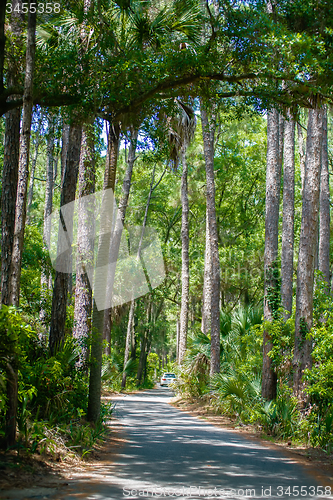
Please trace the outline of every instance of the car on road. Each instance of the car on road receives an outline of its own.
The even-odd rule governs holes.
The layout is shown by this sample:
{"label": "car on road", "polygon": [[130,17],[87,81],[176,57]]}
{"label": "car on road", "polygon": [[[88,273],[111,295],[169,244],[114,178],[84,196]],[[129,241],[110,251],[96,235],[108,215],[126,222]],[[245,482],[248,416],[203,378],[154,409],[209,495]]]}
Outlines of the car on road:
{"label": "car on road", "polygon": [[170,384],[176,380],[176,375],[173,373],[164,373],[162,377],[161,376],[160,385],[161,387],[165,386],[169,386]]}

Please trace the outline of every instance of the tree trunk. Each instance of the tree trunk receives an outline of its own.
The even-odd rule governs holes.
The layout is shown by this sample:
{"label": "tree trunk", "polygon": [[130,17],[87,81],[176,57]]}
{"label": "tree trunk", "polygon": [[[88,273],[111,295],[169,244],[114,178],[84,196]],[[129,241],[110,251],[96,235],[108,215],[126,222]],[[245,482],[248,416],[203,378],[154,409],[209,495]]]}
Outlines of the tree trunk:
{"label": "tree trunk", "polygon": [[[100,414],[101,380],[102,357],[103,351],[103,334],[104,310],[98,310],[94,300],[93,307],[93,323],[92,328],[93,332],[92,339],[90,363],[89,394],[87,417],[88,421],[96,422]],[[106,162],[106,168],[103,188],[114,190],[119,147],[120,129],[118,124],[110,125],[108,140],[108,148]],[[110,234],[101,234],[99,240],[97,256],[96,268],[105,265],[105,255],[108,261],[109,254]],[[111,219],[113,214],[101,213],[102,224],[104,219]],[[105,282],[105,290],[106,288],[106,280]]]}
{"label": "tree trunk", "polygon": [[[19,161],[20,124],[21,108],[16,108],[6,113],[4,152],[2,183],[2,193],[1,202],[2,206],[1,215],[2,232],[1,249],[1,303],[9,305],[10,301],[10,270],[13,246],[17,189]],[[23,50],[22,36],[24,20],[21,13],[21,2],[17,0],[12,1],[12,12],[8,27],[12,33],[17,43],[21,45]],[[8,58],[7,83],[7,87],[15,86],[17,83],[19,70],[13,49]],[[13,95],[9,100],[16,99]],[[19,13],[16,12],[18,6]],[[9,45],[8,50],[12,49]]]}
{"label": "tree trunk", "polygon": [[18,108],[6,113],[4,156],[2,183],[1,218],[2,231],[1,246],[1,303],[9,306],[10,300],[9,286],[10,284],[10,268],[11,264],[14,235],[15,213],[17,190],[19,154],[20,120],[20,109]]}
{"label": "tree trunk", "polygon": [[126,385],[126,378],[127,378],[125,370],[127,364],[130,357],[130,353],[132,344],[132,333],[134,321],[135,304],[135,300],[133,298],[131,301],[129,314],[126,334],[126,338],[124,358],[123,373],[121,387],[123,389],[125,389]]}
{"label": "tree trunk", "polygon": [[176,324],[176,361],[178,365],[179,363],[179,336],[180,324],[179,319],[177,319]]}
{"label": "tree trunk", "polygon": [[323,114],[322,146],[321,170],[320,183],[320,208],[319,231],[319,269],[323,274],[323,279],[327,282],[327,287],[329,290],[330,276],[330,191],[329,180],[328,157],[327,132],[327,110],[325,107]]}
{"label": "tree trunk", "polygon": [[305,167],[305,151],[303,135],[301,124],[298,121],[297,124],[298,144],[299,155],[300,159],[301,183],[301,187],[302,185],[301,193],[303,190],[304,185]]}
{"label": "tree trunk", "polygon": [[142,337],[140,354],[138,367],[137,378],[137,383],[138,387],[140,385],[142,381],[142,377],[144,369],[144,362],[146,354],[146,347],[148,331],[145,329]]}
{"label": "tree trunk", "polygon": [[[110,262],[113,262],[117,260],[121,239],[122,232],[125,219],[129,196],[130,192],[132,175],[135,158],[136,147],[137,143],[138,129],[131,128],[131,137],[126,171],[122,189],[122,197],[119,204],[116,223],[110,247]],[[124,360],[124,369],[121,387],[125,389],[126,383],[126,377],[125,368],[129,359],[134,316],[135,305],[135,301],[132,299],[130,309],[126,337]],[[107,330],[111,323],[109,320],[111,310],[107,308],[104,312],[104,330],[103,335],[105,339],[110,334]],[[108,277],[109,287],[108,293],[112,294],[113,291],[114,273]]]}
{"label": "tree trunk", "polygon": [[30,132],[31,126],[33,99],[33,83],[35,60],[35,53],[36,45],[35,41],[36,23],[36,12],[29,12],[28,18],[27,39],[26,62],[23,103],[23,110],[22,125],[20,137],[20,150],[19,163],[18,182],[16,202],[15,223],[12,258],[10,276],[10,303],[15,306],[19,305],[21,266],[26,216],[26,208],[27,188],[29,169],[29,164]]}
{"label": "tree trunk", "polygon": [[62,137],[61,161],[61,186],[63,186],[64,181],[64,177],[66,169],[67,155],[69,140],[70,129],[70,125],[68,124],[63,124]]}
{"label": "tree trunk", "polygon": [[[29,15],[27,42],[26,71],[23,100],[24,108],[21,137],[20,136],[20,108],[9,111],[6,116],[2,192],[2,208],[1,271],[1,303],[8,305],[13,304],[11,290],[12,282],[13,262],[16,222],[16,209],[18,174],[19,168],[22,163],[23,145],[27,146],[27,153],[29,153],[30,126],[28,122],[29,116],[29,107],[31,103],[30,116],[31,121],[32,102],[30,93],[33,75],[29,72],[34,68],[34,34],[32,34],[37,17]],[[7,447],[15,445],[18,398],[18,380],[17,355],[7,361],[6,370],[6,394],[7,404],[5,422],[5,439]],[[10,20],[10,28],[17,42],[22,44],[23,21],[21,10],[19,7],[20,14],[15,12],[15,8],[22,5],[20,1],[14,0],[12,4],[13,13]],[[7,86],[17,84],[18,70],[14,56],[8,68],[7,79]],[[28,134],[28,144],[23,144],[20,140],[24,134]],[[1,23],[5,12],[6,4],[4,1],[1,11]],[[2,51],[0,63],[3,71],[3,53]],[[0,42],[5,43],[4,35]],[[3,73],[0,74],[2,84]]]}
{"label": "tree trunk", "polygon": [[[27,204],[27,224],[30,224],[30,215],[33,197],[34,184],[36,164],[37,164],[38,154],[40,142],[40,135],[42,127],[43,118],[43,114],[41,111],[37,132],[36,130],[35,145],[35,149],[33,158],[31,163],[31,167],[29,184]],[[49,122],[51,126],[51,135],[55,136],[54,135],[54,131],[52,129],[53,124],[50,120]],[[53,141],[54,144],[54,138]]]}
{"label": "tree trunk", "polygon": [[[275,109],[267,113],[267,160],[266,183],[266,207],[265,230],[264,284],[264,319],[271,322],[276,317],[277,309],[279,306],[279,285],[277,261],[278,253],[278,231],[279,213],[281,170],[281,166],[279,154],[279,114]],[[276,374],[271,359],[268,355],[272,348],[270,336],[266,329],[264,330],[263,337],[263,349],[262,396],[270,401],[276,397]]]}
{"label": "tree trunk", "polygon": [[[61,346],[64,340],[67,303],[68,284],[69,274],[65,272],[56,271],[53,291],[51,315],[49,342],[50,355],[54,355]],[[81,126],[72,124],[70,127],[68,147],[67,151],[66,164],[64,172],[60,204],[61,207],[75,201],[75,195],[77,182],[80,153],[82,130]],[[71,252],[68,252],[66,257],[68,260],[68,269],[71,261]],[[63,228],[70,241],[72,241],[72,235],[67,233],[69,228]],[[63,226],[60,220],[59,228]]]}
{"label": "tree trunk", "polygon": [[144,373],[145,366],[146,360],[146,354],[147,356],[146,350],[149,333],[150,326],[149,326],[151,318],[151,315],[152,301],[150,296],[149,299],[147,310],[147,328],[144,329],[144,332],[142,337],[140,353],[138,368],[137,377],[137,385],[140,385],[142,382],[142,377]]}
{"label": "tree trunk", "polygon": [[[48,121],[47,153],[46,174],[45,201],[44,210],[44,217],[43,238],[44,248],[47,248],[50,240],[51,224],[50,216],[52,212],[54,177],[54,118],[50,113]],[[49,274],[45,268],[41,271],[41,300],[42,304],[39,316],[42,323],[45,323],[46,319],[46,310],[42,303],[46,300],[49,282]]]}
{"label": "tree trunk", "polygon": [[210,313],[211,295],[212,291],[211,289],[212,285],[211,278],[212,274],[211,265],[211,260],[210,237],[209,232],[208,213],[207,206],[206,208],[206,220],[205,243],[205,249],[204,272],[203,292],[202,307],[202,314],[201,331],[207,335],[210,329],[210,322],[211,318]]}
{"label": "tree trunk", "polygon": [[321,159],[322,142],[323,110],[318,108],[309,110],[307,134],[305,176],[304,181],[302,215],[298,261],[296,303],[295,334],[295,343],[293,363],[294,371],[294,395],[300,398],[304,397],[304,385],[302,378],[304,370],[311,367],[312,361],[311,355],[312,347],[311,341],[306,336],[312,325],[313,299],[314,271],[314,258],[316,242],[316,235],[318,231],[318,221]]}
{"label": "tree trunk", "polygon": [[288,113],[289,121],[285,121],[284,128],[284,151],[283,184],[283,214],[282,237],[281,264],[281,300],[282,306],[287,312],[284,319],[288,319],[291,315],[292,309],[293,287],[293,264],[294,242],[294,183],[295,166],[294,162],[295,156],[295,123],[290,113]]}
{"label": "tree trunk", "polygon": [[208,222],[210,241],[211,269],[211,294],[210,307],[211,329],[211,355],[210,376],[212,376],[220,371],[220,311],[219,307],[220,293],[220,267],[218,245],[218,232],[216,219],[215,198],[214,163],[214,146],[215,124],[213,118],[209,124],[206,108],[201,104],[201,115],[206,174],[206,193]]}
{"label": "tree trunk", "polygon": [[189,311],[189,213],[188,190],[188,185],[187,181],[188,175],[188,168],[186,160],[186,153],[187,145],[186,142],[181,149],[182,162],[181,195],[182,209],[182,224],[181,229],[182,251],[182,288],[181,303],[180,320],[179,343],[179,348],[178,363],[182,364],[185,354],[187,346],[188,321]]}
{"label": "tree trunk", "polygon": [[[78,258],[77,263],[74,316],[74,320],[73,337],[77,339],[80,345],[79,364],[84,367],[88,360],[88,345],[87,341],[91,331],[92,295],[92,290],[85,267],[85,264],[91,265],[94,260],[94,219],[92,215],[94,212],[94,199],[89,203],[85,200],[79,207],[77,254]],[[87,124],[83,126],[81,146],[81,153],[79,167],[79,204],[80,199],[95,192],[95,166],[94,133],[93,124]]]}
{"label": "tree trunk", "polygon": [[[115,227],[110,246],[110,262],[117,260],[126,213],[130,191],[133,168],[135,160],[135,155],[137,142],[138,130],[131,127],[131,133],[130,144],[127,162],[127,168],[124,179],[122,189],[122,197],[120,201],[117,213],[117,219],[115,223]],[[111,319],[111,308],[109,308],[104,311],[104,316],[103,337],[106,341],[110,337]],[[112,294],[114,275],[110,275],[108,279],[108,293]]]}

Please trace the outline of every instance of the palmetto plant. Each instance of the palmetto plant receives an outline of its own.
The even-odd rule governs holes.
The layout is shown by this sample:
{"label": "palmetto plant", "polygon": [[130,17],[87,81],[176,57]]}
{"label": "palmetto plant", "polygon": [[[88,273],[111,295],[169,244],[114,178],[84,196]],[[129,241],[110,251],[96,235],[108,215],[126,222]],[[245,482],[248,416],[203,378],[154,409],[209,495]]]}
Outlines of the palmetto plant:
{"label": "palmetto plant", "polygon": [[230,313],[222,312],[220,317],[221,323],[221,372],[228,371],[228,365],[241,370],[245,362],[249,361],[249,357],[255,353],[258,347],[255,343],[250,341],[253,339],[252,328],[261,323],[262,312],[259,308],[249,307],[244,307],[240,306]]}
{"label": "palmetto plant", "polygon": [[255,365],[255,371],[251,366],[252,377],[248,375],[252,357],[255,363],[258,356],[260,357],[260,347],[254,342],[250,342],[252,328],[261,322],[261,313],[260,309],[249,307],[240,307],[229,313],[221,311],[221,373],[214,378],[209,386],[210,346],[210,337],[200,332],[193,335],[189,338],[188,347],[178,384],[180,392],[195,392],[202,394],[210,391],[219,400],[229,400],[234,412],[240,414],[242,408],[253,405],[253,399],[257,400],[260,396],[260,374]]}
{"label": "palmetto plant", "polygon": [[150,48],[155,51],[161,48],[165,43],[176,42],[178,46],[182,43],[198,45],[201,36],[203,13],[199,0],[175,0],[171,2],[157,2],[136,0],[122,1],[97,1],[97,8],[84,13],[84,2],[77,2],[76,7],[69,12],[65,10],[56,18],[39,26],[37,33],[37,43],[39,47],[44,48],[48,46],[56,47],[62,43],[84,45],[86,49],[95,43],[102,44],[108,40],[109,49],[114,49],[118,54],[133,50]]}
{"label": "palmetto plant", "polygon": [[175,384],[177,392],[183,396],[198,397],[209,391],[208,380],[209,380],[210,358],[210,338],[204,334],[200,332],[189,337],[186,354],[182,364],[180,373]]}

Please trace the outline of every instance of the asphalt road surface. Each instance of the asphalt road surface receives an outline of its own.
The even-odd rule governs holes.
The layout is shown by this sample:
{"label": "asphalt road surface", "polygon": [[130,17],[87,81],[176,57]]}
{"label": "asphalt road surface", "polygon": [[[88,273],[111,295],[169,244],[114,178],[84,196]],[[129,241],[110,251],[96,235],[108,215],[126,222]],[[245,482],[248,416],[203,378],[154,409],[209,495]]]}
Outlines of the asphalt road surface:
{"label": "asphalt road surface", "polygon": [[126,441],[111,464],[103,463],[86,474],[73,473],[67,487],[53,495],[33,497],[60,500],[111,500],[151,498],[176,498],[198,500],[209,498],[229,499],[266,498],[282,499],[303,498],[309,499],[326,498],[333,499],[328,483],[311,474],[308,469],[297,463],[281,450],[276,450],[245,438],[235,432],[219,428],[170,406],[168,402],[172,396],[170,389],[160,388],[153,390],[116,398],[116,408],[115,412],[118,422],[112,425],[120,426]]}

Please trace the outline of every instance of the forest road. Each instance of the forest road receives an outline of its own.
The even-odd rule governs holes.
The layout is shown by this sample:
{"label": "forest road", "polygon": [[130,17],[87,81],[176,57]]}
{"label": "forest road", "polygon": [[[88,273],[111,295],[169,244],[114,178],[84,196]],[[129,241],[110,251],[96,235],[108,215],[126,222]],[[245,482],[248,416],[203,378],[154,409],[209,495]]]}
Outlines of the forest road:
{"label": "forest road", "polygon": [[289,499],[297,497],[306,499],[333,498],[327,483],[322,485],[317,477],[286,455],[283,451],[272,449],[258,442],[247,439],[231,430],[219,428],[168,405],[173,393],[168,389],[159,388],[145,392],[120,396],[113,398],[116,403],[115,413],[117,420],[111,422],[125,438],[125,443],[120,448],[110,463],[102,462],[98,467],[94,466],[85,473],[72,473],[67,486],[50,495],[38,497],[50,500],[111,500],[153,498],[176,498],[198,500],[209,498],[230,499],[262,498]]}

